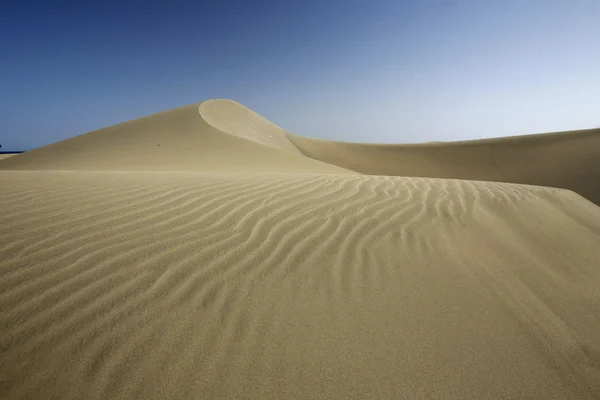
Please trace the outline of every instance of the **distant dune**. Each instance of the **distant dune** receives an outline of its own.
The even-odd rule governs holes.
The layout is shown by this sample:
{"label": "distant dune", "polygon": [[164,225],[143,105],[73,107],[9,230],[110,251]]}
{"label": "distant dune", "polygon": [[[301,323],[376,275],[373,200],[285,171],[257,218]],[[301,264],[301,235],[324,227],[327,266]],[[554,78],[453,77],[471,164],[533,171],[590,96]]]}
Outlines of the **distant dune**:
{"label": "distant dune", "polygon": [[0,399],[600,399],[600,246],[599,133],[593,130],[466,142],[391,146],[329,142],[292,135],[232,100],[212,100],[130,121],[0,160]]}
{"label": "distant dune", "polygon": [[558,187],[572,190],[600,205],[600,129],[586,130],[456,142],[432,143],[409,145],[382,145],[334,142],[291,136],[292,142],[306,155],[313,158],[366,174],[400,176],[415,176],[505,182]]}

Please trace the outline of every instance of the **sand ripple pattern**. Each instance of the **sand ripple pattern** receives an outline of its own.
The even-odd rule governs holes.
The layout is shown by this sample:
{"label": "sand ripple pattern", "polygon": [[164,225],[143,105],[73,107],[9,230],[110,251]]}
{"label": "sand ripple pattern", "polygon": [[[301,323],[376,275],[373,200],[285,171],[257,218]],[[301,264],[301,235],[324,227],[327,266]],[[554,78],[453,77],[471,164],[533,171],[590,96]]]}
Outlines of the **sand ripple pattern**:
{"label": "sand ripple pattern", "polygon": [[14,172],[0,172],[0,397],[8,399],[375,398],[599,398],[600,373],[600,209],[569,191],[530,186],[454,180],[353,175],[78,172]]}

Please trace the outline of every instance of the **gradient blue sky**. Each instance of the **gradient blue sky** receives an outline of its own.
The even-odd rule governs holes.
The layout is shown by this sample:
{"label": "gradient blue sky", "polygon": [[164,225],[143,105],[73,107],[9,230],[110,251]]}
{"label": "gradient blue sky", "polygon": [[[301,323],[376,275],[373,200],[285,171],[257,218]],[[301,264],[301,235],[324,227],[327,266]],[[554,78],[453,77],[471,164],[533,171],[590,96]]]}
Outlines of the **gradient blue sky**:
{"label": "gradient blue sky", "polygon": [[600,0],[448,0],[242,1],[58,1],[25,1],[4,2],[0,9],[0,142],[5,150],[26,150],[144,115],[211,98],[230,98],[242,103],[291,132],[305,136],[347,141],[391,143],[455,140],[600,127]]}

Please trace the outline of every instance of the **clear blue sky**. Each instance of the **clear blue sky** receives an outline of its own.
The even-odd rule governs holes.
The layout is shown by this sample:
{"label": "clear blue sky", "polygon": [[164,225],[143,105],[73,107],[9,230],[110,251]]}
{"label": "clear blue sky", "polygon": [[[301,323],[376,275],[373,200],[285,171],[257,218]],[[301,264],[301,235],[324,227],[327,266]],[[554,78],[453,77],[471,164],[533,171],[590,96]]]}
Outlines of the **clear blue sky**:
{"label": "clear blue sky", "polygon": [[4,149],[25,150],[137,117],[210,98],[229,98],[241,102],[294,134],[335,140],[390,143],[454,140],[600,127],[600,0],[382,0],[328,0],[166,1],[22,1],[4,2],[0,9],[0,142]]}

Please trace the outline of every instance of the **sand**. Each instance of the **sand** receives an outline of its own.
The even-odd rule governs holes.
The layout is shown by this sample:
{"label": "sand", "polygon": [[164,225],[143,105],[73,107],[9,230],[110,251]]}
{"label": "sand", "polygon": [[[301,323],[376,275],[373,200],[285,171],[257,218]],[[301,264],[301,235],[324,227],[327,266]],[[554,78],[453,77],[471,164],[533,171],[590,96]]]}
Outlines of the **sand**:
{"label": "sand", "polygon": [[585,130],[455,142],[436,142],[408,145],[382,145],[334,142],[300,137],[291,135],[291,139],[303,153],[310,157],[366,174],[400,176],[428,177],[516,183],[564,188],[575,191],[600,206],[600,129]]}
{"label": "sand", "polygon": [[9,157],[16,155],[17,154],[11,153],[13,154],[0,154],[0,160],[2,160]]}
{"label": "sand", "polygon": [[[565,188],[499,182],[403,176],[367,175],[352,171],[365,160],[352,164],[343,144],[324,142],[318,161],[308,157],[317,141],[295,137],[236,103],[220,99],[177,109],[100,130],[0,161],[0,399],[600,399],[600,208],[590,199]],[[580,164],[564,158],[562,175],[580,179],[584,194],[598,189],[593,167],[586,176]],[[560,134],[507,139],[520,155],[518,142],[565,140]],[[569,149],[582,142],[581,155],[592,150],[586,134],[573,133]],[[373,168],[391,168],[390,159],[372,158]],[[523,170],[525,180],[542,178],[542,165],[532,174]],[[500,164],[498,176],[509,177],[514,168]],[[443,144],[452,160],[460,144]],[[423,171],[427,162],[415,156],[415,170]],[[482,160],[482,170],[494,171]]]}

